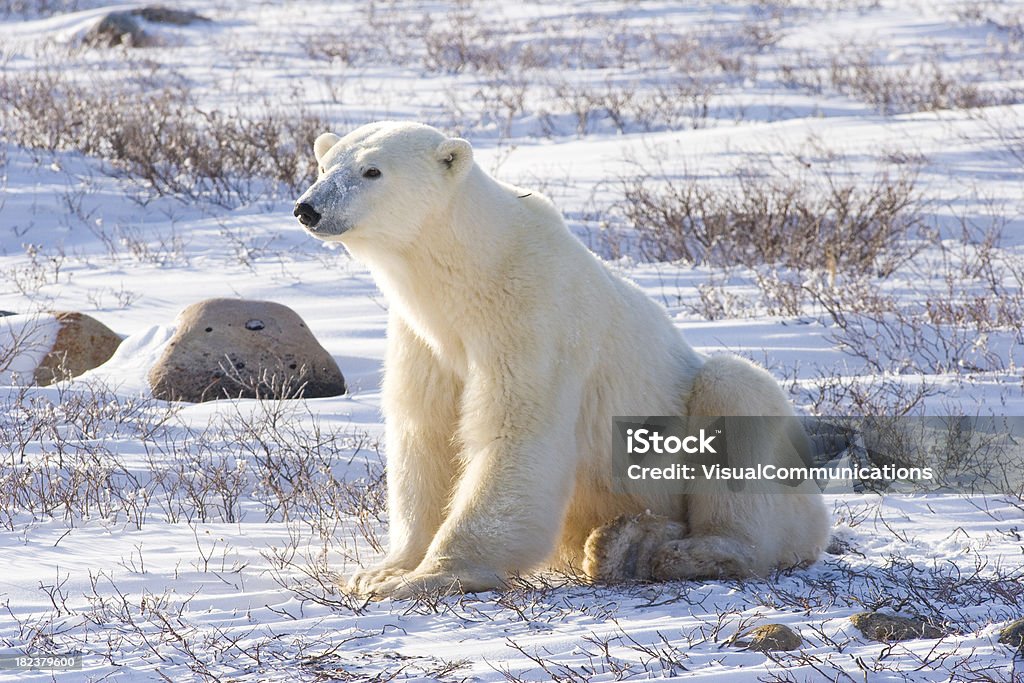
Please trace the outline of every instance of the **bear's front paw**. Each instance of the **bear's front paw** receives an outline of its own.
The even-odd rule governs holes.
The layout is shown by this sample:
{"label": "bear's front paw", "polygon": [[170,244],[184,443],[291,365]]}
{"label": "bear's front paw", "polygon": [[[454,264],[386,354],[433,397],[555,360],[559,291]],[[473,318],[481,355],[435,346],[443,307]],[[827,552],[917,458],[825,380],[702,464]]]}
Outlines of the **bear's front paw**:
{"label": "bear's front paw", "polygon": [[471,593],[496,589],[503,585],[503,578],[496,572],[489,570],[477,571],[417,570],[401,576],[397,576],[378,582],[372,590],[374,597],[381,598],[389,597],[395,599],[413,599],[428,596],[444,596],[463,593]]}

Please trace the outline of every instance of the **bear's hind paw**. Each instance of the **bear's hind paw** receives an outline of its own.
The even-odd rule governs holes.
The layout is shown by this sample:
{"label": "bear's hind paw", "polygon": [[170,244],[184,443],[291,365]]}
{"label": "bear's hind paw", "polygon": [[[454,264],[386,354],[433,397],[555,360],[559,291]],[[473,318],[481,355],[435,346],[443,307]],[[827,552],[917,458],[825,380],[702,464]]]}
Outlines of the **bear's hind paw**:
{"label": "bear's hind paw", "polygon": [[686,524],[646,512],[638,515],[622,515],[592,531],[585,544],[583,566],[584,571],[594,582],[611,584],[627,581],[643,581],[653,578],[653,563],[655,554],[661,546],[670,541],[682,538],[687,534]]}

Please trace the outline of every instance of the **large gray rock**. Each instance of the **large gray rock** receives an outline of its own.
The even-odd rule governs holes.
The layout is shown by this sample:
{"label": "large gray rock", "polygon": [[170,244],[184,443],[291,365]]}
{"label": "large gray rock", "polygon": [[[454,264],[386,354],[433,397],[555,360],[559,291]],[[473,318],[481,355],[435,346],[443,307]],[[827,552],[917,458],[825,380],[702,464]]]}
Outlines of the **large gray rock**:
{"label": "large gray rock", "polygon": [[229,299],[211,299],[188,306],[178,317],[176,331],[162,356],[149,372],[148,379],[155,397],[170,400],[200,402],[223,398],[278,398],[335,396],[345,393],[346,388],[343,376],[335,361],[319,343],[299,316],[287,307],[273,302]]}

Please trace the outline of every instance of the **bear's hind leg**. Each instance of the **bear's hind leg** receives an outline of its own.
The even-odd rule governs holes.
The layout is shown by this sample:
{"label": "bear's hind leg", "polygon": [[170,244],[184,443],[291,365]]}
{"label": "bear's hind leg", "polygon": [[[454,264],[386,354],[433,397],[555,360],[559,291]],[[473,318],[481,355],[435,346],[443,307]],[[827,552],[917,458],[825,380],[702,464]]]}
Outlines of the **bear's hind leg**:
{"label": "bear's hind leg", "polygon": [[[685,524],[650,514],[622,516],[591,531],[585,546],[584,570],[595,581],[609,583],[633,580],[684,580],[727,577],[740,578],[765,575],[777,569],[811,563],[817,559],[829,539],[829,515],[818,492],[774,493],[711,487],[687,495]],[[785,395],[769,373],[744,360],[726,355],[710,358],[696,375],[686,410],[695,422],[725,416],[761,416],[790,417],[794,414]],[[749,467],[760,463],[777,465],[793,451],[783,421],[734,421],[727,436],[729,466]]]}
{"label": "bear's hind leg", "polygon": [[[675,579],[763,576],[773,570],[814,562],[827,544],[830,520],[821,496],[811,484],[808,492],[770,493],[722,488],[688,495],[689,537],[665,544],[658,552],[654,562],[656,578]],[[794,416],[789,401],[774,379],[766,371],[747,361],[730,355],[709,358],[696,376],[687,406],[690,417],[755,416],[784,418]],[[727,435],[729,466],[745,468],[760,464],[780,466],[793,450],[782,421],[737,421]]]}

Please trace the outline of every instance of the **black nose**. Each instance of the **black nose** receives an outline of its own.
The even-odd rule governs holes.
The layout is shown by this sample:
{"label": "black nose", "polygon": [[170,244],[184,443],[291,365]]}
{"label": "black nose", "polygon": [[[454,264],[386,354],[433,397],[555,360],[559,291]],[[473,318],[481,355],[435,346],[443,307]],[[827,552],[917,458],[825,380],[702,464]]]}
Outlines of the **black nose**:
{"label": "black nose", "polygon": [[315,227],[322,217],[309,203],[300,203],[295,206],[293,214],[298,219],[301,224],[307,227]]}

